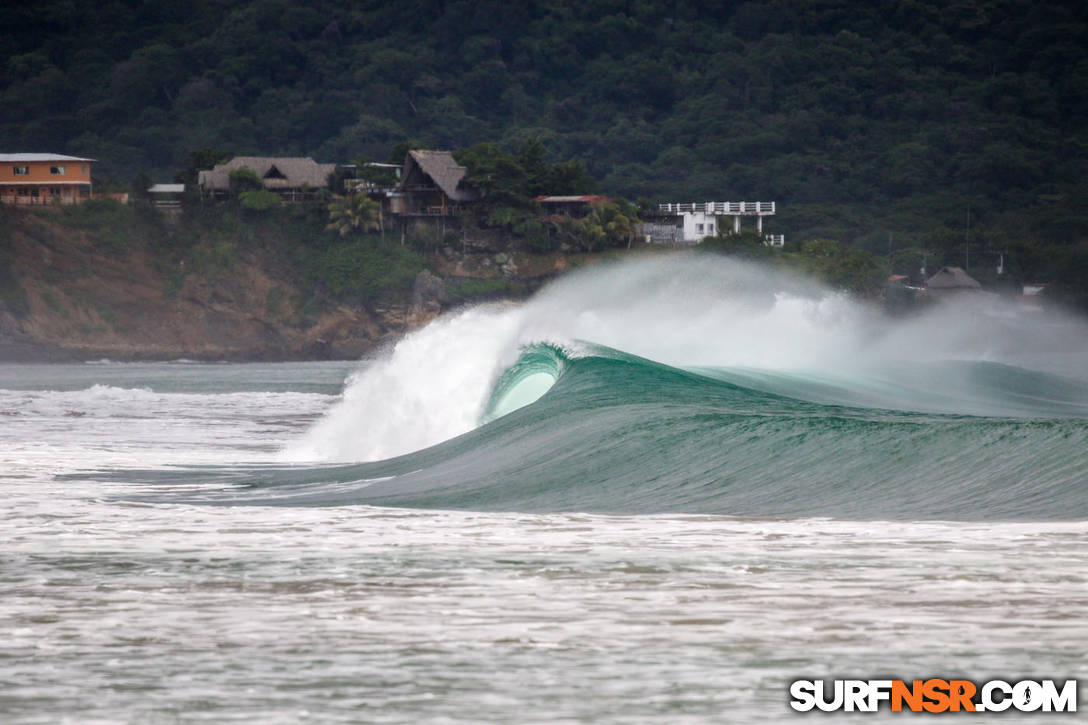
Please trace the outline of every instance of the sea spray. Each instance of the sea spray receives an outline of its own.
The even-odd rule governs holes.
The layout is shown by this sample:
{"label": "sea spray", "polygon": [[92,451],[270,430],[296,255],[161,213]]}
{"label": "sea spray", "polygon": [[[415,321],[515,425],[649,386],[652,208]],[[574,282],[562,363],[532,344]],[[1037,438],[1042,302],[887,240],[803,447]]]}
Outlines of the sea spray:
{"label": "sea spray", "polygon": [[608,264],[571,275],[548,287],[527,304],[521,333],[522,342],[584,340],[678,367],[701,366],[744,366],[779,369],[836,365],[850,360],[876,323],[876,314],[843,295],[782,272],[709,255],[687,255]]}
{"label": "sea spray", "polygon": [[[719,257],[680,255],[603,265],[568,275],[521,306],[484,306],[453,313],[402,339],[386,357],[371,362],[349,380],[339,404],[304,437],[283,452],[289,461],[375,461],[416,451],[463,434],[498,415],[524,406],[547,391],[558,372],[526,364],[522,354],[540,344],[552,345],[570,359],[616,351],[768,393],[824,404],[976,415],[1078,416],[1088,410],[1086,339],[1084,323],[1049,315],[1022,316],[985,298],[959,300],[907,321],[889,320],[872,306],[782,272]],[[521,360],[527,382],[504,404],[492,399],[496,386]],[[1004,364],[1077,376],[1082,380],[1039,378],[1000,368]],[[956,363],[991,363],[991,370],[955,368]]]}
{"label": "sea spray", "polygon": [[[340,403],[302,439],[286,447],[281,458],[287,461],[354,461],[377,460],[418,450],[471,430],[483,420],[491,389],[504,370],[517,361],[523,346],[538,342],[558,343],[573,355],[581,341],[588,340],[675,364],[716,364],[788,365],[806,352],[815,356],[835,347],[827,335],[827,325],[866,314],[849,300],[787,276],[717,259],[642,260],[578,272],[555,284],[524,306],[483,306],[450,314],[400,340],[388,355],[369,363],[348,381]],[[538,396],[547,390],[547,384],[538,376],[532,386]],[[790,289],[769,295],[770,282]]]}
{"label": "sea spray", "polygon": [[344,461],[377,460],[411,452],[471,430],[479,423],[490,388],[504,365],[515,363],[517,325],[523,311],[509,306],[489,305],[446,316],[400,340],[388,355],[370,363],[348,379],[341,401],[300,440],[288,446],[280,456],[287,461]]}

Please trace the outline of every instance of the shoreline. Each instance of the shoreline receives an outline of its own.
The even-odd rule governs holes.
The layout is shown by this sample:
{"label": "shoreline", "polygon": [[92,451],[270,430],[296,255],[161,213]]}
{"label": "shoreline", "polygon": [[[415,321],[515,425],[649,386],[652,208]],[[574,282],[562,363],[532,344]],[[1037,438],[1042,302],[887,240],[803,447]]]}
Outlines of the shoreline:
{"label": "shoreline", "polygon": [[176,363],[180,361],[205,364],[226,363],[269,363],[343,361],[359,360],[399,339],[413,330],[407,330],[403,333],[365,347],[359,346],[357,355],[344,353],[333,353],[325,355],[289,354],[278,354],[273,350],[207,352],[188,350],[165,352],[159,350],[145,349],[128,351],[106,348],[69,347],[50,343],[20,342],[0,342],[0,364],[14,365],[63,364],[87,364],[104,361],[114,363]]}

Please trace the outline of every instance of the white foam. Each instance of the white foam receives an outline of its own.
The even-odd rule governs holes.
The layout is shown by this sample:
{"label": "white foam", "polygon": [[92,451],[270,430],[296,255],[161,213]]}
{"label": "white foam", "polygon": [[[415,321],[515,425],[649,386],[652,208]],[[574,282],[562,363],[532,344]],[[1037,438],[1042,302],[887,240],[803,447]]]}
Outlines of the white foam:
{"label": "white foam", "polygon": [[338,461],[377,460],[423,448],[471,430],[478,422],[492,384],[502,365],[514,362],[509,353],[516,350],[516,335],[523,310],[506,306],[477,307],[439,320],[399,341],[388,356],[372,363],[349,379],[341,400],[304,438],[286,448],[281,457],[289,461]]}
{"label": "white foam", "polygon": [[227,417],[243,417],[274,406],[286,411],[291,410],[299,411],[323,404],[330,396],[314,393],[292,392],[187,393],[177,392],[159,392],[146,387],[133,388],[119,387],[106,384],[94,384],[82,390],[0,390],[0,414],[16,417],[54,417],[63,415],[96,418],[155,419],[172,417],[179,410],[193,409]]}
{"label": "white foam", "polygon": [[875,307],[777,271],[724,258],[701,255],[680,255],[601,266],[566,276],[520,307],[479,307],[447,316],[404,338],[389,355],[351,377],[339,404],[303,438],[283,451],[283,458],[293,461],[372,461],[414,451],[466,432],[478,425],[496,376],[516,360],[522,345],[546,341],[576,351],[580,339],[678,367],[715,367],[807,372],[831,377],[860,375],[891,363],[953,359],[994,360],[1043,369],[1063,344],[1075,366],[1088,358],[1083,324],[1048,316],[1056,330],[1049,332],[1035,321],[1030,326],[987,303],[942,307],[905,323],[885,318]]}

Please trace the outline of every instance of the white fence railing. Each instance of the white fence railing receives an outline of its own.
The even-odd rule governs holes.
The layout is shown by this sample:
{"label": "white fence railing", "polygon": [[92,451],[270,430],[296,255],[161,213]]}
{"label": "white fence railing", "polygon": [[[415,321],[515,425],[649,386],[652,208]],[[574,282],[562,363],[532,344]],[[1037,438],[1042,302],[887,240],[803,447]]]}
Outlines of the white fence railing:
{"label": "white fence railing", "polygon": [[764,237],[764,243],[768,246],[781,248],[784,247],[784,235],[780,234],[777,235],[773,234],[766,234]]}
{"label": "white fence railing", "polygon": [[658,210],[662,212],[677,213],[701,213],[717,215],[774,215],[776,202],[704,202],[702,203],[671,203],[659,204]]}

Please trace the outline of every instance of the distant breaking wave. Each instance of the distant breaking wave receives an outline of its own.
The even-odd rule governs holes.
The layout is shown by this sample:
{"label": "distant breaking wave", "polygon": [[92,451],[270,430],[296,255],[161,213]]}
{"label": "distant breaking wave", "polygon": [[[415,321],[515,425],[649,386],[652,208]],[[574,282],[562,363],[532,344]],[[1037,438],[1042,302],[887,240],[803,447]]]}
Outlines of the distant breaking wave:
{"label": "distant breaking wave", "polygon": [[201,474],[233,483],[209,500],[277,505],[373,505],[524,511],[573,510],[630,513],[704,513],[746,516],[829,516],[859,518],[1031,519],[1088,517],[1083,487],[1088,469],[1088,334],[1082,321],[967,303],[897,323],[848,298],[785,275],[723,259],[694,257],[643,260],[593,269],[563,279],[523,306],[476,307],[444,318],[402,340],[387,356],[366,366],[349,381],[339,403],[281,458],[292,465]]}

